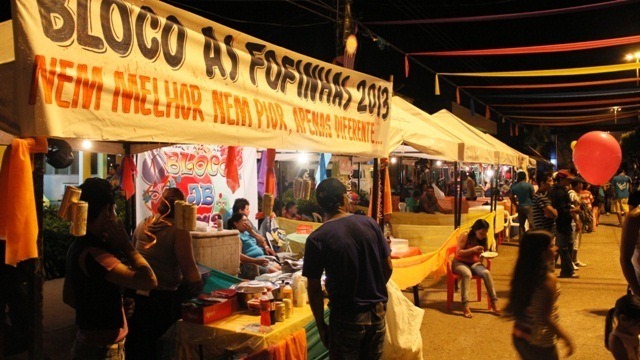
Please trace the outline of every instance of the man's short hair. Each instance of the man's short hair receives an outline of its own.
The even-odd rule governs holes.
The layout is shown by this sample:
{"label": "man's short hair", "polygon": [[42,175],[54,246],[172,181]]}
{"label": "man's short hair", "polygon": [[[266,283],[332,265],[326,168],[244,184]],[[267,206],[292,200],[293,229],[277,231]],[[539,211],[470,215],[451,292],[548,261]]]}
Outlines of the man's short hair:
{"label": "man's short hair", "polygon": [[345,185],[339,180],[335,178],[329,178],[322,181],[318,186],[316,190],[316,200],[325,212],[330,213],[336,213],[338,209],[343,203],[344,196],[347,192]]}
{"label": "man's short hair", "polygon": [[548,179],[553,177],[553,174],[549,172],[538,172],[536,179],[537,184],[540,184],[547,181]]}
{"label": "man's short hair", "polygon": [[232,208],[232,212],[235,213],[239,212],[239,211],[244,209],[245,207],[249,205],[249,201],[247,199],[243,198],[239,198],[235,200]]}
{"label": "man's short hair", "polygon": [[88,203],[88,213],[87,220],[91,221],[97,218],[105,206],[111,206],[115,204],[115,197],[111,186],[107,180],[95,177],[86,179],[79,187],[81,190],[80,200]]}

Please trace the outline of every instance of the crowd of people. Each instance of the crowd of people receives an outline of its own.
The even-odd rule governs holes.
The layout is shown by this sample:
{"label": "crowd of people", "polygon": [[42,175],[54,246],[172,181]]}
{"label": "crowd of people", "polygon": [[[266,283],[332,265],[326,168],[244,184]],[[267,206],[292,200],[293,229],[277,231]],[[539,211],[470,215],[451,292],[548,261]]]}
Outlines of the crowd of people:
{"label": "crowd of people", "polygon": [[[123,359],[125,350],[129,358],[151,359],[158,357],[156,341],[180,316],[180,303],[200,293],[203,283],[194,259],[189,232],[173,226],[174,203],[185,198],[180,189],[168,188],[163,191],[157,213],[138,224],[131,240],[115,214],[115,193],[112,181],[90,178],[81,185],[81,200],[88,203],[87,235],[77,239],[69,250],[63,300],[76,310],[78,331],[72,351],[74,358]],[[502,309],[497,307],[498,298],[490,272],[481,256],[487,249],[488,222],[480,219],[459,236],[451,270],[460,276],[463,315],[469,318],[473,316],[467,304],[470,280],[474,274],[484,280],[493,314],[514,318],[513,337],[514,346],[523,359],[558,359],[557,340],[565,341],[569,356],[576,348],[571,338],[559,324],[557,307],[558,289],[554,268],[560,266],[559,278],[577,278],[576,270],[587,265],[578,259],[582,232],[597,230],[599,214],[605,203],[604,187],[592,187],[577,174],[563,169],[553,173],[539,173],[534,186],[527,181],[524,173],[518,173],[509,194],[516,206],[520,223],[529,222],[529,230],[520,229],[518,257],[513,274],[507,306]],[[385,328],[384,319],[387,297],[385,285],[391,275],[390,246],[377,224],[367,216],[352,216],[349,206],[351,201],[345,186],[338,179],[328,179],[318,184],[316,199],[324,214],[324,225],[307,239],[303,275],[307,277],[310,304],[321,338],[333,357],[347,352],[371,358],[380,358]],[[638,238],[640,217],[636,192],[631,192],[631,180],[621,171],[610,181],[613,192],[612,211],[616,212],[623,228],[621,251],[621,264],[631,294],[640,294]],[[280,270],[274,247],[247,219],[251,206],[246,199],[236,199],[226,228],[238,230],[242,246],[241,265],[241,277],[247,277]],[[639,315],[640,301],[632,295],[620,299],[611,313],[610,339],[607,344],[613,354],[638,354]],[[406,205],[426,213],[438,211],[434,186],[423,186],[422,191],[414,193]],[[321,278],[324,272],[332,312],[329,324],[324,323]],[[287,203],[282,210],[282,217],[299,220],[295,203]],[[358,283],[348,282],[343,273],[360,274]]]}

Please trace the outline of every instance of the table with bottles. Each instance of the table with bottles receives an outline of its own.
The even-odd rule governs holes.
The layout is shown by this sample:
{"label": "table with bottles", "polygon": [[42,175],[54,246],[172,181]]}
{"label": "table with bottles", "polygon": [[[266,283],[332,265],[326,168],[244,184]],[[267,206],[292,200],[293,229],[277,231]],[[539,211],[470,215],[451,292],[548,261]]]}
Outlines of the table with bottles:
{"label": "table with bottles", "polygon": [[204,325],[180,321],[176,322],[163,336],[161,340],[162,352],[166,354],[166,359],[210,359],[225,356],[232,356],[249,355],[277,344],[291,336],[298,331],[302,329],[314,319],[309,304],[301,307],[294,307],[290,318],[286,319],[282,322],[277,322],[269,327],[268,332],[261,332],[259,313],[253,313],[246,310],[235,312],[229,316]]}

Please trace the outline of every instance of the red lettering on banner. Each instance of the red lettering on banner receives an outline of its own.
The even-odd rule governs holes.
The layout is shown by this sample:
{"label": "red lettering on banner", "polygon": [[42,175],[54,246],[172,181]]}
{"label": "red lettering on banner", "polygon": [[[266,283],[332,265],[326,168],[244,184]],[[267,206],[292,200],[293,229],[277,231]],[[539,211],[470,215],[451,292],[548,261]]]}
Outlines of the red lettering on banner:
{"label": "red lettering on banner", "polygon": [[331,129],[331,118],[329,114],[299,107],[293,109],[294,118],[296,122],[296,131],[299,133],[305,133],[308,131],[310,135],[329,138],[334,136]]}
{"label": "red lettering on banner", "polygon": [[[133,113],[140,115],[170,118],[173,109],[175,119],[179,118],[205,121],[201,108],[202,96],[198,86],[164,80],[164,87],[158,87],[158,78],[152,78],[145,75],[127,74],[117,71],[114,74],[114,89],[112,101],[112,111],[117,112],[120,104],[122,113],[130,113],[133,103]],[[149,101],[149,97],[153,97],[153,101]],[[152,109],[147,106],[152,103]],[[161,104],[165,104],[163,111]],[[164,94],[160,90],[164,88]],[[151,82],[151,88],[148,87]]]}
{"label": "red lettering on banner", "polygon": [[[45,104],[51,104],[55,101],[56,105],[62,108],[76,108],[80,105],[85,109],[89,109],[93,101],[95,110],[100,110],[100,102],[103,85],[101,67],[92,67],[90,78],[88,74],[88,66],[84,64],[76,64],[70,61],[62,59],[51,58],[47,68],[47,62],[45,57],[41,55],[35,55],[29,97],[29,104],[35,104],[39,88],[42,89],[43,100]],[[64,98],[65,85],[73,84],[73,94],[70,100]]]}
{"label": "red lettering on banner", "polygon": [[[252,119],[248,101],[247,98],[235,95],[229,92],[220,92],[216,90],[212,90],[213,118],[213,122],[222,124],[235,125],[250,127],[252,126]],[[232,117],[232,111],[234,112]]]}
{"label": "red lettering on banner", "polygon": [[374,133],[374,124],[370,122],[344,116],[335,115],[334,118],[335,127],[338,137],[346,140],[363,142],[368,143],[377,143],[373,137]]}
{"label": "red lettering on banner", "polygon": [[264,120],[267,129],[278,130],[287,130],[287,126],[284,120],[283,110],[280,104],[272,102],[262,101],[254,98],[254,102],[256,113],[258,118],[259,128],[260,128],[263,121]]}

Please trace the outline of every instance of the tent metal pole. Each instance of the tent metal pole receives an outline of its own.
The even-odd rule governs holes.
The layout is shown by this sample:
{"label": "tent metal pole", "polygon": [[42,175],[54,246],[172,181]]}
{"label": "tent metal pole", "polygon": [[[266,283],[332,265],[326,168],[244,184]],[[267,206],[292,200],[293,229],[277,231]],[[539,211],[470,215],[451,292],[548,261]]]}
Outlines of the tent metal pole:
{"label": "tent metal pole", "polygon": [[460,226],[460,221],[459,216],[461,212],[461,197],[459,200],[459,196],[461,196],[461,192],[460,185],[458,178],[459,166],[457,160],[454,164],[454,230]]}
{"label": "tent metal pole", "polygon": [[373,163],[373,183],[371,187],[371,198],[370,202],[371,212],[371,217],[378,223],[379,205],[379,201],[380,195],[379,191],[380,187],[380,179],[379,162],[379,158],[374,158]]}

